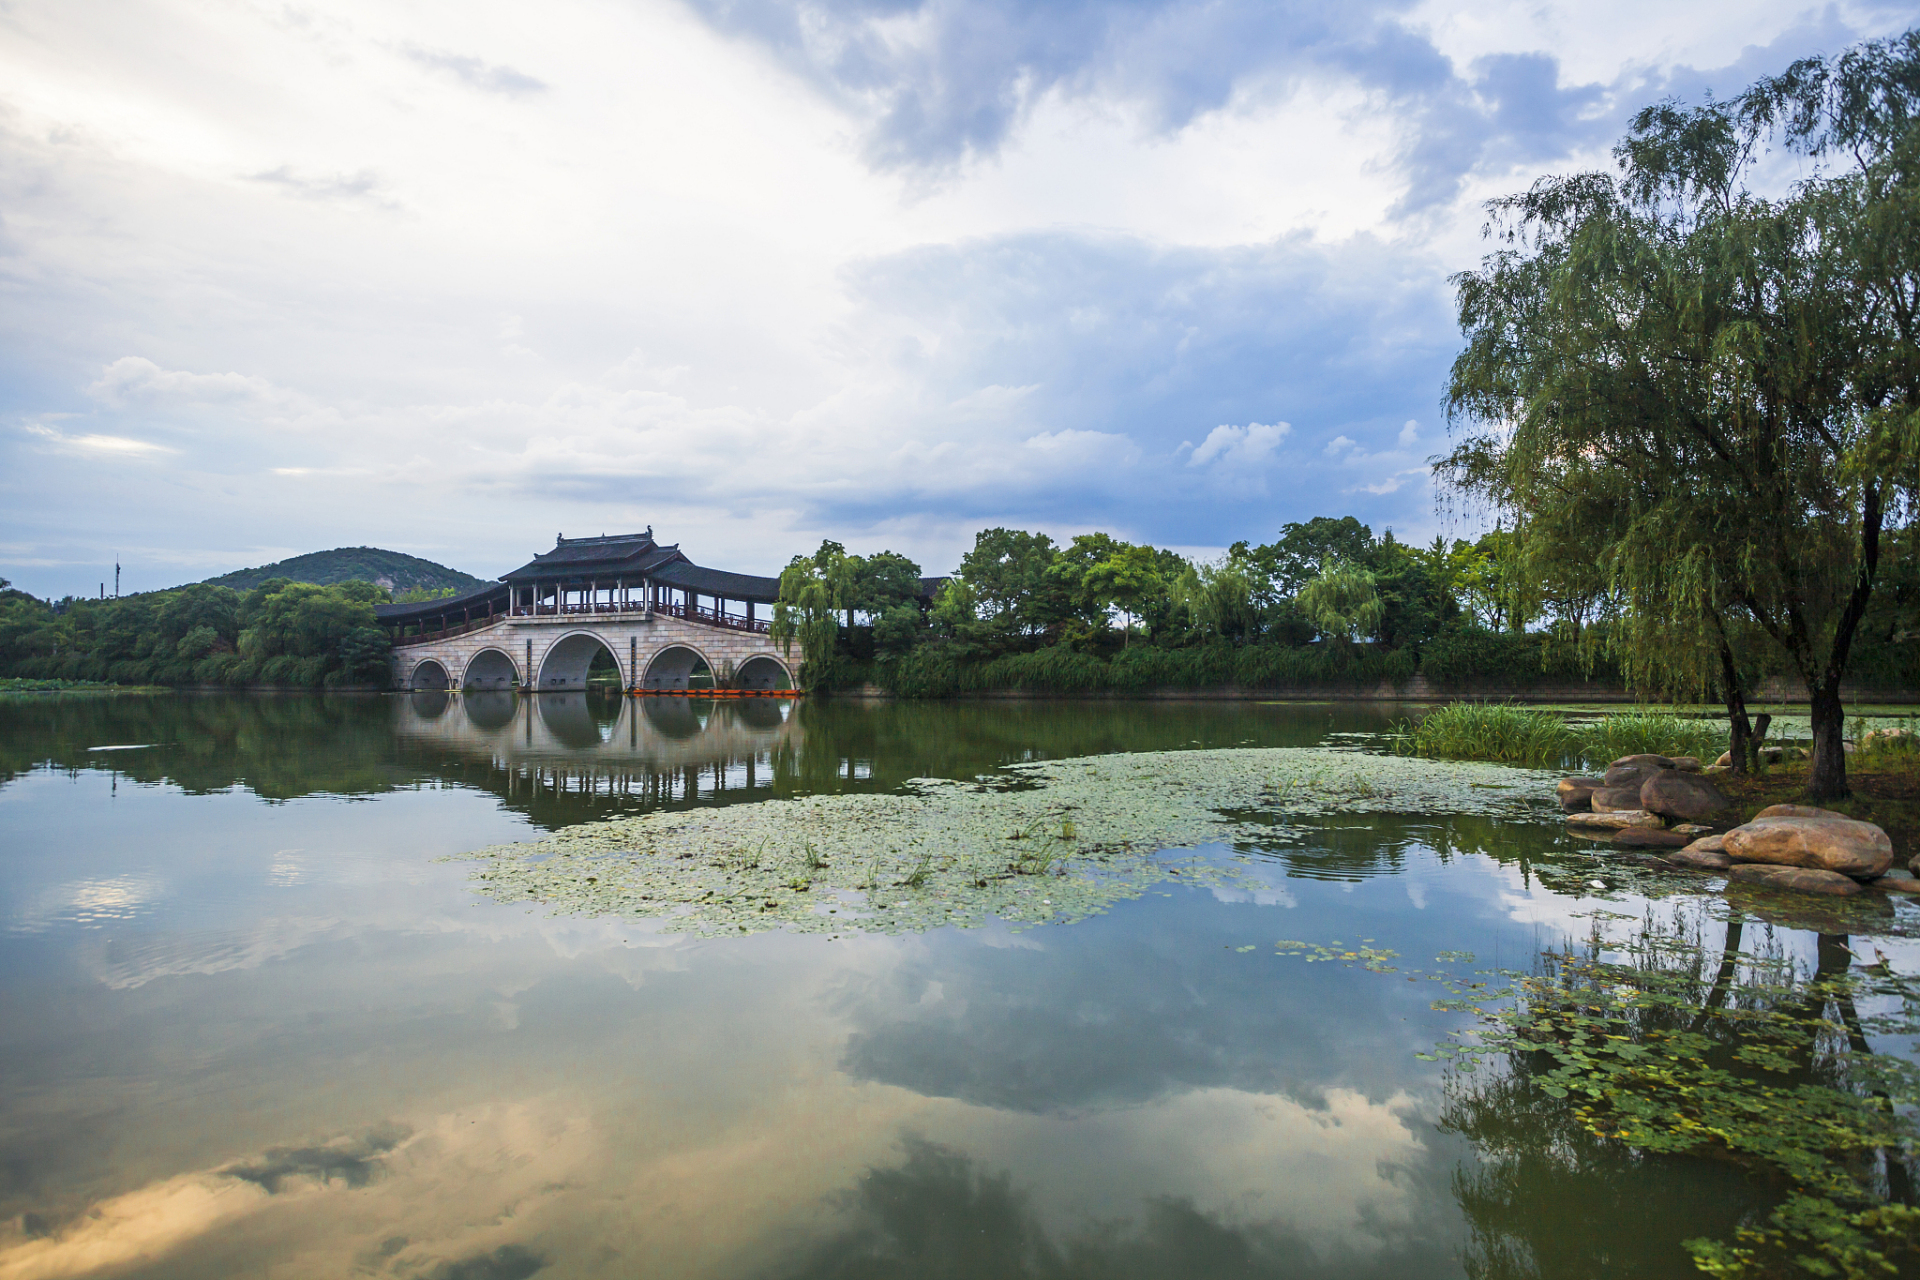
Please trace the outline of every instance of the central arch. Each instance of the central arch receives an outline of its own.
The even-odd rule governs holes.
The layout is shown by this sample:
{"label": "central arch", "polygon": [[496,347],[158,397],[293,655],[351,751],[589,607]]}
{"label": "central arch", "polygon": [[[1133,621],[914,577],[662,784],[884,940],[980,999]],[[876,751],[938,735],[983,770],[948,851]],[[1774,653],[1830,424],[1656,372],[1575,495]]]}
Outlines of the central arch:
{"label": "central arch", "polygon": [[462,680],[463,688],[506,688],[520,682],[518,668],[509,655],[496,648],[485,648],[474,654],[465,667]]}
{"label": "central arch", "polygon": [[713,669],[706,657],[697,650],[684,644],[674,644],[660,650],[648,664],[644,685],[647,690],[681,691],[692,689],[712,689],[715,683]]}
{"label": "central arch", "polygon": [[604,652],[620,674],[622,689],[629,686],[631,677],[622,664],[616,651],[596,633],[581,631],[568,634],[549,646],[542,659],[537,687],[538,691],[581,691],[587,687],[587,675],[596,658]]}

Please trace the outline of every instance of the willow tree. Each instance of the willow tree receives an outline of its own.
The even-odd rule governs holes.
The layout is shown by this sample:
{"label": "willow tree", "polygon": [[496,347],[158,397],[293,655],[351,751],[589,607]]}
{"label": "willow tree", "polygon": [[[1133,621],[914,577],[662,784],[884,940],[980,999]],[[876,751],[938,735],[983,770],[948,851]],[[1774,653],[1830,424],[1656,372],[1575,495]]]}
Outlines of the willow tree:
{"label": "willow tree", "polygon": [[859,564],[840,544],[828,541],[812,557],[795,556],[781,575],[770,636],[790,656],[794,639],[802,644],[804,687],[814,690],[829,688],[833,681],[841,616],[854,608],[859,587]]}
{"label": "willow tree", "polygon": [[[1912,40],[1867,48],[1881,96],[1837,92],[1810,62],[1728,104],[1646,109],[1615,152],[1621,173],[1544,179],[1524,194],[1493,202],[1490,228],[1506,242],[1478,271],[1455,277],[1467,347],[1454,366],[1447,397],[1450,416],[1471,429],[1442,467],[1454,485],[1489,499],[1512,518],[1523,566],[1543,575],[1573,562],[1601,567],[1624,607],[1610,637],[1630,674],[1670,686],[1721,682],[1738,698],[1737,638],[1749,627],[1768,637],[1808,689],[1815,738],[1810,790],[1817,799],[1847,794],[1840,687],[1875,578],[1882,529],[1912,512],[1920,382],[1910,321],[1920,296],[1920,220],[1890,216],[1917,187],[1904,157],[1920,150],[1909,115],[1884,109],[1885,100],[1920,101],[1920,46]],[[1852,171],[1810,179],[1778,199],[1755,194],[1746,184],[1757,147],[1777,134],[1817,159],[1849,147]],[[1859,124],[1863,102],[1877,103],[1878,133]]]}

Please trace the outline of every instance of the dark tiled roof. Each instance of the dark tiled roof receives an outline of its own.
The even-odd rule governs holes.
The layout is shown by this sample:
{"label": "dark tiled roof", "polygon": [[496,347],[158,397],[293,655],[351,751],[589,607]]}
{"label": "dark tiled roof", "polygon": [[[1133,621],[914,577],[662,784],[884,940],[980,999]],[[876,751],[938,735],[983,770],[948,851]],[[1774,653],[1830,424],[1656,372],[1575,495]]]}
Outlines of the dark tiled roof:
{"label": "dark tiled roof", "polygon": [[447,615],[458,615],[467,608],[484,615],[490,599],[495,613],[506,612],[509,600],[509,586],[502,581],[460,595],[421,602],[374,605],[377,618],[385,625],[410,625]]}
{"label": "dark tiled roof", "polygon": [[685,558],[676,547],[659,547],[649,533],[560,540],[553,550],[536,554],[533,561],[504,575],[503,580],[521,583],[538,580],[585,579],[600,574],[613,576],[645,573],[663,564]]}
{"label": "dark tiled roof", "polygon": [[706,595],[717,595],[728,599],[771,603],[777,600],[779,592],[779,579],[701,568],[683,560],[658,569],[651,576],[659,581]]}

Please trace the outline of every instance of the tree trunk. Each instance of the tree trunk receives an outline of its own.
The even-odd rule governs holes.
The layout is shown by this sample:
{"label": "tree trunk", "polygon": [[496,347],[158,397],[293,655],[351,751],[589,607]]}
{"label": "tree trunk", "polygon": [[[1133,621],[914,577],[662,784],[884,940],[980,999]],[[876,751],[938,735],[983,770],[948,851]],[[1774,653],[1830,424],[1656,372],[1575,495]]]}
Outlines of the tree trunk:
{"label": "tree trunk", "polygon": [[1758,773],[1760,769],[1760,751],[1770,728],[1772,717],[1770,713],[1761,713],[1754,721],[1747,745],[1749,773]]}
{"label": "tree trunk", "polygon": [[1815,801],[1845,799],[1850,793],[1847,781],[1844,748],[1844,712],[1836,678],[1829,678],[1816,687],[1810,688],[1813,750],[1808,786],[1808,796]]}
{"label": "tree trunk", "polygon": [[1736,775],[1744,775],[1750,772],[1752,758],[1749,747],[1752,727],[1749,720],[1737,667],[1730,648],[1724,641],[1719,648],[1722,670],[1722,692],[1730,723],[1730,749],[1729,756],[1732,772]]}

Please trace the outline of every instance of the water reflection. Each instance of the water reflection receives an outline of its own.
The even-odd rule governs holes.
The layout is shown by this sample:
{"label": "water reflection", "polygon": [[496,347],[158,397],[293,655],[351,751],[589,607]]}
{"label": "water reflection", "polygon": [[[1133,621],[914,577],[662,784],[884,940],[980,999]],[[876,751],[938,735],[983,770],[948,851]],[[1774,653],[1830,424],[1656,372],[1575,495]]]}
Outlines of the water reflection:
{"label": "water reflection", "polygon": [[990,1169],[960,1150],[911,1136],[898,1163],[865,1171],[851,1190],[847,1223],[798,1262],[766,1273],[781,1280],[950,1280],[1164,1280],[1171,1277],[1244,1277],[1248,1280],[1312,1280],[1317,1276],[1361,1280],[1451,1274],[1456,1264],[1444,1241],[1406,1237],[1385,1223],[1368,1247],[1316,1245],[1286,1221],[1245,1221],[1240,1214],[1206,1210],[1184,1196],[1157,1196],[1137,1207],[1137,1215],[1069,1233],[1052,1231],[1035,1206],[1033,1188],[1018,1185],[1010,1171]]}
{"label": "water reflection", "polygon": [[[659,805],[895,787],[915,776],[968,778],[1013,763],[1106,753],[1211,747],[1317,745],[1330,734],[1384,730],[1403,709],[1387,705],[1020,701],[932,704],[831,700],[644,698],[589,692],[521,697],[509,691],[420,691],[398,695],[161,696],[0,700],[0,783],[36,767],[107,771],[138,782],[168,782],[196,795],[240,787],[276,801],[315,794],[371,796],[446,782],[486,790],[547,828]],[[94,747],[153,743],[142,751],[94,751]]]}
{"label": "water reflection", "polygon": [[1364,939],[1399,952],[1408,973],[1445,949],[1470,948],[1494,964],[1539,951],[1542,925],[1580,909],[1529,879],[1566,844],[1553,827],[1486,819],[1332,818],[1261,855],[1246,885],[1219,891],[1171,886],[1068,929],[954,931],[837,941],[772,933],[730,942],[661,935],[643,921],[559,918],[475,898],[449,854],[612,811],[895,786],[916,775],[966,777],[1018,761],[1132,750],[1302,745],[1386,724],[1394,708],[1127,703],[878,704],[437,692],[382,698],[127,698],[0,703],[0,976],[0,1274],[186,1276],[309,1274],[516,1280],[529,1276],[843,1277],[1454,1276],[1588,1277],[1689,1274],[1675,1233],[1713,1233],[1756,1208],[1756,1191],[1697,1162],[1658,1165],[1579,1146],[1523,1080],[1476,1094],[1413,1057],[1455,1025],[1425,982],[1274,955],[1276,938]]}

